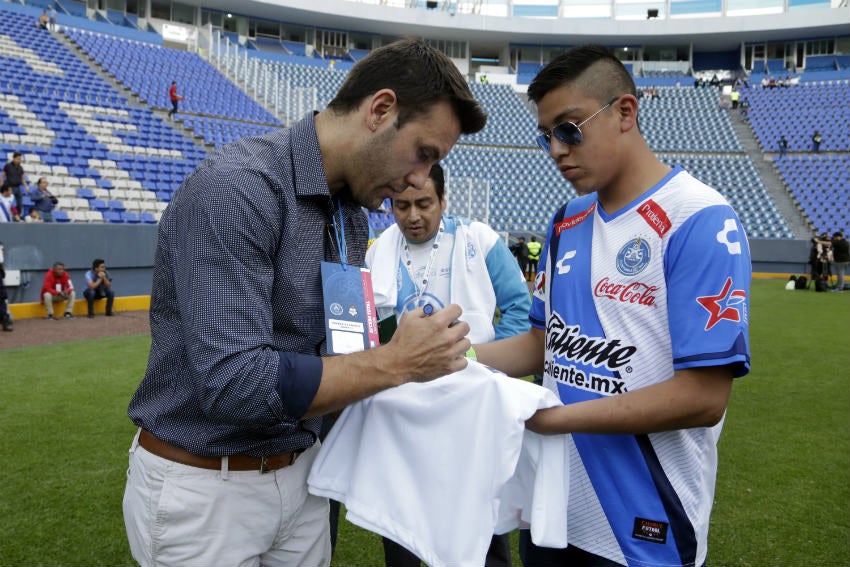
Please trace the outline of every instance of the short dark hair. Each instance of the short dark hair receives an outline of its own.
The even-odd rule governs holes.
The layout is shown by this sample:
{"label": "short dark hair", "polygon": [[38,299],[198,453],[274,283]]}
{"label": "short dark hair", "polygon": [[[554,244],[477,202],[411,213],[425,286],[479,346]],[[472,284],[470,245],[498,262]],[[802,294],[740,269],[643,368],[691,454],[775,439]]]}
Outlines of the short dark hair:
{"label": "short dark hair", "polygon": [[16,157],[21,157],[22,155],[23,154],[19,151],[14,151],[12,155],[13,159]]}
{"label": "short dark hair", "polygon": [[454,63],[443,53],[419,39],[403,39],[374,50],[354,65],[328,107],[338,113],[350,113],[368,96],[384,88],[392,89],[398,98],[399,114],[396,127],[400,129],[407,121],[427,112],[439,101],[448,101],[460,123],[462,134],[478,133],[485,125],[488,117],[474,97],[468,84]]}
{"label": "short dark hair", "polygon": [[582,79],[585,72],[597,64],[602,65],[598,73],[585,77],[587,94],[604,103],[619,95],[628,94],[636,96],[636,89],[632,76],[622,63],[609,49],[599,45],[586,45],[575,47],[558,56],[543,68],[532,81],[527,90],[528,98],[537,105],[546,94],[559,87]]}
{"label": "short dark hair", "polygon": [[94,259],[92,263],[92,269],[96,269],[100,264],[104,264],[105,262],[105,260],[98,258],[96,259]]}
{"label": "short dark hair", "polygon": [[[443,202],[445,191],[445,177],[443,167],[438,163],[434,163],[429,172],[429,179],[433,180],[434,189],[439,201]],[[394,205],[394,197],[390,197],[391,205]]]}
{"label": "short dark hair", "polygon": [[53,268],[55,268],[59,266],[65,267],[65,265],[63,262],[59,261],[55,261],[53,264]]}

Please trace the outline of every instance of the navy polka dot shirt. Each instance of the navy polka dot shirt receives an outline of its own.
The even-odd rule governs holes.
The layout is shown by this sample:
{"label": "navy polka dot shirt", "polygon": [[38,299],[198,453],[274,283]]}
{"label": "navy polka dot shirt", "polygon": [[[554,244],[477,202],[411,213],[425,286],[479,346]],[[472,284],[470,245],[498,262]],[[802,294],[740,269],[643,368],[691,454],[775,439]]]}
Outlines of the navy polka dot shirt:
{"label": "navy polka dot shirt", "polygon": [[[332,222],[338,200],[332,200],[327,186],[312,113],[290,128],[229,144],[205,160],[184,181],[163,215],[159,227],[151,300],[152,345],[146,374],[132,399],[128,413],[133,422],[163,440],[199,455],[218,456],[237,454],[263,456],[308,448],[315,442],[322,418],[301,419],[316,395],[322,372],[321,355],[326,354],[320,262],[340,260]],[[345,225],[347,260],[351,265],[362,266],[368,237],[368,220],[358,204],[340,202]]]}

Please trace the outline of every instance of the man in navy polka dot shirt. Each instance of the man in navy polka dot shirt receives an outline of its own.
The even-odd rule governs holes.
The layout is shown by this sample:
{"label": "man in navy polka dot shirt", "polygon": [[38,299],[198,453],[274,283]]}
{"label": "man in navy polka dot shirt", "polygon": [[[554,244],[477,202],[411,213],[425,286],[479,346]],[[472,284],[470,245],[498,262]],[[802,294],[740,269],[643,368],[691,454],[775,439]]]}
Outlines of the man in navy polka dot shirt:
{"label": "man in navy polka dot shirt", "polygon": [[151,298],[152,344],[147,371],[129,406],[129,416],[139,429],[130,449],[130,465],[124,499],[124,517],[133,557],[142,565],[214,565],[321,566],[330,564],[328,501],[307,493],[307,476],[318,449],[317,438],[323,416],[383,390],[412,381],[428,381],[466,367],[468,324],[454,324],[462,311],[454,304],[428,317],[419,309],[404,317],[389,344],[358,353],[327,357],[321,270],[322,261],[363,265],[369,227],[362,207],[375,209],[387,198],[411,185],[422,188],[432,165],[445,157],[461,135],[479,132],[487,118],[452,61],[420,40],[403,40],[378,49],[356,64],[326,110],[310,114],[289,128],[227,145],[206,159],[185,180],[160,221]]}

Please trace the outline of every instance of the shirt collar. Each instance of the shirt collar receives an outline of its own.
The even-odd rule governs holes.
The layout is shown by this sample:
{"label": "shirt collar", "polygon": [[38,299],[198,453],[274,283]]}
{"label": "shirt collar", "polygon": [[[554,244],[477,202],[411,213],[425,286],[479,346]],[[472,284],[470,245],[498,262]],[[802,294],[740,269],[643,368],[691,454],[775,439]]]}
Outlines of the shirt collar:
{"label": "shirt collar", "polygon": [[314,112],[310,112],[302,119],[291,126],[289,130],[290,142],[289,146],[294,174],[295,185],[294,189],[297,196],[331,196],[327,183],[321,151],[315,128]]}

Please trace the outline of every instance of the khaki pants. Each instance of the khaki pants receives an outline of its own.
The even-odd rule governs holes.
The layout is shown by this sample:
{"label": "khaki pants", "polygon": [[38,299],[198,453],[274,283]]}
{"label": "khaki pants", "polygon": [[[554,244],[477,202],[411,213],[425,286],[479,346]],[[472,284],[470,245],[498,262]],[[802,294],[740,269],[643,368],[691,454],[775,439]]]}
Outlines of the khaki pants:
{"label": "khaki pants", "polygon": [[290,466],[270,472],[211,470],[183,465],[152,454],[138,444],[138,434],[131,447],[123,506],[125,525],[133,557],[142,567],[157,566],[276,567],[327,567],[331,559],[328,500],[307,493],[307,478],[319,449],[319,443],[307,450]]}
{"label": "khaki pants", "polygon": [[[53,307],[54,297],[53,293],[45,292],[43,296],[44,304],[48,315],[50,316],[54,315],[54,311]],[[67,299],[65,312],[68,313],[72,313],[75,300],[75,294],[74,290],[71,290]],[[58,302],[65,301],[60,299]]]}

